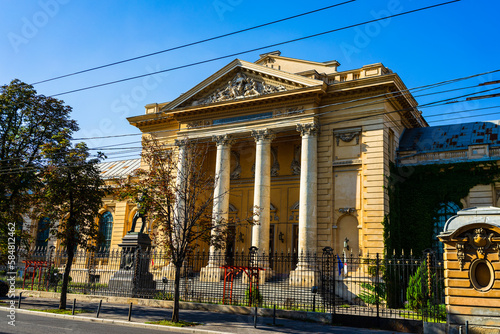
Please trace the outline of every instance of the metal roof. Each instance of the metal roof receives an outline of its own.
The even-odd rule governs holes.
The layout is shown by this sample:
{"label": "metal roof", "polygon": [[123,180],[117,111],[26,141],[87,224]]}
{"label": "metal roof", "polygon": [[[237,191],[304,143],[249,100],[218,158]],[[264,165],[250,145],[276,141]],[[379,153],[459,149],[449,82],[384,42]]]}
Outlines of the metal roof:
{"label": "metal roof", "polygon": [[470,145],[476,145],[487,144],[493,147],[500,147],[500,121],[490,121],[486,122],[477,122],[449,125],[419,128],[406,129],[401,138],[399,146],[399,151],[436,152],[443,151],[462,150],[466,149]]}
{"label": "metal roof", "polygon": [[137,159],[133,159],[117,161],[104,162],[99,164],[98,167],[101,171],[101,175],[104,179],[119,178],[125,177],[132,174],[136,170],[140,167],[141,159],[139,158]]}

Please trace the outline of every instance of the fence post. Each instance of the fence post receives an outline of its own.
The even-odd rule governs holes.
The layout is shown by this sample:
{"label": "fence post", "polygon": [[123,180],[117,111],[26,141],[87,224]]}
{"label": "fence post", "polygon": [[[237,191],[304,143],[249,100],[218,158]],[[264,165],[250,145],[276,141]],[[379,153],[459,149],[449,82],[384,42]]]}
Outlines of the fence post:
{"label": "fence post", "polygon": [[379,272],[380,268],[379,267],[379,253],[377,253],[376,256],[376,277],[375,292],[376,302],[377,318],[377,322],[378,324],[380,320],[379,313],[379,291],[380,287]]}
{"label": "fence post", "polygon": [[97,310],[96,314],[96,318],[98,318],[100,313],[102,304],[102,300],[100,300]]}

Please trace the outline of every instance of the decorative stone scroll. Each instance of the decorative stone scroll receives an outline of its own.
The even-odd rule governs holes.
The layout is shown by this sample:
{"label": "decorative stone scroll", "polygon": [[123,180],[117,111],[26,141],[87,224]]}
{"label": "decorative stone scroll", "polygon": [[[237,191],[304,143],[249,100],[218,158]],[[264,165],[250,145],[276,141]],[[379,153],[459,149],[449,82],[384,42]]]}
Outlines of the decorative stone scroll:
{"label": "decorative stone scroll", "polygon": [[352,214],[356,212],[356,209],[355,208],[351,208],[348,207],[344,208],[340,208],[338,209],[339,213],[346,214]]}
{"label": "decorative stone scroll", "polygon": [[174,145],[178,147],[183,147],[187,145],[188,143],[188,139],[175,139],[174,141]]}
{"label": "decorative stone scroll", "polygon": [[487,256],[487,251],[491,249],[499,252],[500,257],[500,235],[486,228],[475,228],[473,232],[461,234],[458,238],[452,241],[456,241],[457,258],[459,262],[460,268],[462,271],[464,267],[465,254],[466,254],[468,250],[476,251],[477,257],[479,259],[485,259]]}
{"label": "decorative stone scroll", "polygon": [[215,90],[216,91],[201,99],[192,102],[193,106],[213,103],[236,99],[261,95],[279,92],[287,90],[285,86],[281,85],[276,86],[263,83],[240,72],[223,87]]}
{"label": "decorative stone scroll", "polygon": [[318,134],[319,130],[319,124],[312,122],[314,123],[298,124],[297,123],[296,130],[301,133],[301,136],[307,135],[310,136],[315,136]]}
{"label": "decorative stone scroll", "polygon": [[336,133],[336,138],[337,146],[339,146],[340,140],[347,143],[347,142],[351,142],[355,137],[356,139],[356,144],[359,144],[359,132],[350,132],[346,133]]}
{"label": "decorative stone scroll", "polygon": [[212,138],[213,141],[216,142],[217,146],[221,145],[226,146],[231,146],[234,142],[231,135],[227,134],[223,134],[225,135],[214,135]]}

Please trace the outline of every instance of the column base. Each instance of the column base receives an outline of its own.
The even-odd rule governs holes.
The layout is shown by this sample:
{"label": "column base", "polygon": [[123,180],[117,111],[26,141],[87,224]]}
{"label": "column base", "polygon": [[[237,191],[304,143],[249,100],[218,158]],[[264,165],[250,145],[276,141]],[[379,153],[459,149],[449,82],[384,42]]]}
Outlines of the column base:
{"label": "column base", "polygon": [[296,287],[300,287],[309,288],[315,286],[320,286],[321,275],[319,271],[310,269],[302,269],[298,268],[290,273],[289,282],[290,286]]}
{"label": "column base", "polygon": [[205,282],[219,282],[223,277],[224,273],[224,269],[219,267],[213,266],[207,266],[200,269],[200,281]]}
{"label": "column base", "polygon": [[174,281],[175,279],[175,274],[176,270],[175,266],[171,263],[170,263],[165,267],[163,268],[162,273],[169,281]]}

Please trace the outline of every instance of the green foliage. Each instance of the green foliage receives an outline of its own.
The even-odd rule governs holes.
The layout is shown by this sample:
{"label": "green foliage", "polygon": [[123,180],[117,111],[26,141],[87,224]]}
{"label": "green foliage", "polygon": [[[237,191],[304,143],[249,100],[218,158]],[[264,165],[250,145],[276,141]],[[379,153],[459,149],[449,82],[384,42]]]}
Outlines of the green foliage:
{"label": "green foliage", "polygon": [[[28,246],[30,236],[28,231],[21,231],[23,217],[30,211],[34,192],[40,185],[40,170],[46,166],[46,161],[41,154],[43,145],[54,142],[54,136],[63,134],[68,137],[78,129],[76,122],[70,119],[71,108],[64,105],[63,101],[37,94],[33,87],[16,79],[9,84],[0,87],[0,213],[0,262],[5,264],[7,255],[8,237],[14,237],[17,246]],[[9,231],[9,223],[16,225],[15,232]]]}
{"label": "green foliage", "polygon": [[[30,311],[44,312],[48,313],[61,314],[70,315],[72,314],[72,310],[51,309],[50,309],[30,309]],[[78,309],[80,310],[75,310],[75,314],[90,313],[91,311],[83,309]]]}
{"label": "green foliage", "polygon": [[146,322],[146,324],[153,324],[166,326],[183,327],[190,327],[198,325],[200,325],[200,323],[184,321],[185,320],[180,320],[177,322],[175,322],[167,320],[160,320],[162,321],[158,321]]}
{"label": "green foliage", "polygon": [[251,306],[258,306],[262,305],[263,301],[263,297],[260,292],[258,288],[254,287],[250,294],[250,289],[248,288],[246,289],[245,294],[245,305],[248,305],[249,301]]}
{"label": "green foliage", "polygon": [[363,283],[359,285],[364,289],[358,296],[362,301],[368,304],[377,304],[377,301],[380,305],[385,301],[386,295],[386,283],[373,284],[375,283]]}
{"label": "green foliage", "polygon": [[35,195],[37,201],[35,212],[50,219],[51,233],[66,247],[67,255],[67,261],[61,289],[61,296],[60,309],[66,309],[66,296],[73,259],[77,246],[89,249],[95,249],[95,239],[98,234],[98,217],[102,204],[102,199],[106,194],[107,190],[99,169],[97,165],[104,156],[98,152],[97,158],[91,159],[85,143],[72,144],[67,133],[63,132],[53,137],[54,141],[43,146],[42,153],[48,163],[41,174],[41,185]]}
{"label": "green foliage", "polygon": [[390,211],[383,221],[385,247],[389,255],[395,250],[398,255],[403,251],[408,255],[411,249],[416,254],[420,254],[424,250],[432,247],[434,222],[441,203],[453,202],[461,206],[460,200],[468,195],[471,188],[479,184],[491,184],[497,180],[500,174],[499,169],[495,162],[464,162],[460,163],[398,167],[391,165],[391,173],[389,177],[389,185],[387,189],[389,196]]}
{"label": "green foliage", "polygon": [[409,284],[407,290],[407,308],[415,311],[422,310],[426,304],[426,300],[427,286],[426,282],[427,280],[427,273],[426,262],[424,261],[417,269],[415,273],[410,277]]}
{"label": "green foliage", "polygon": [[158,291],[153,297],[153,299],[160,300],[173,300],[173,294],[170,292]]}

